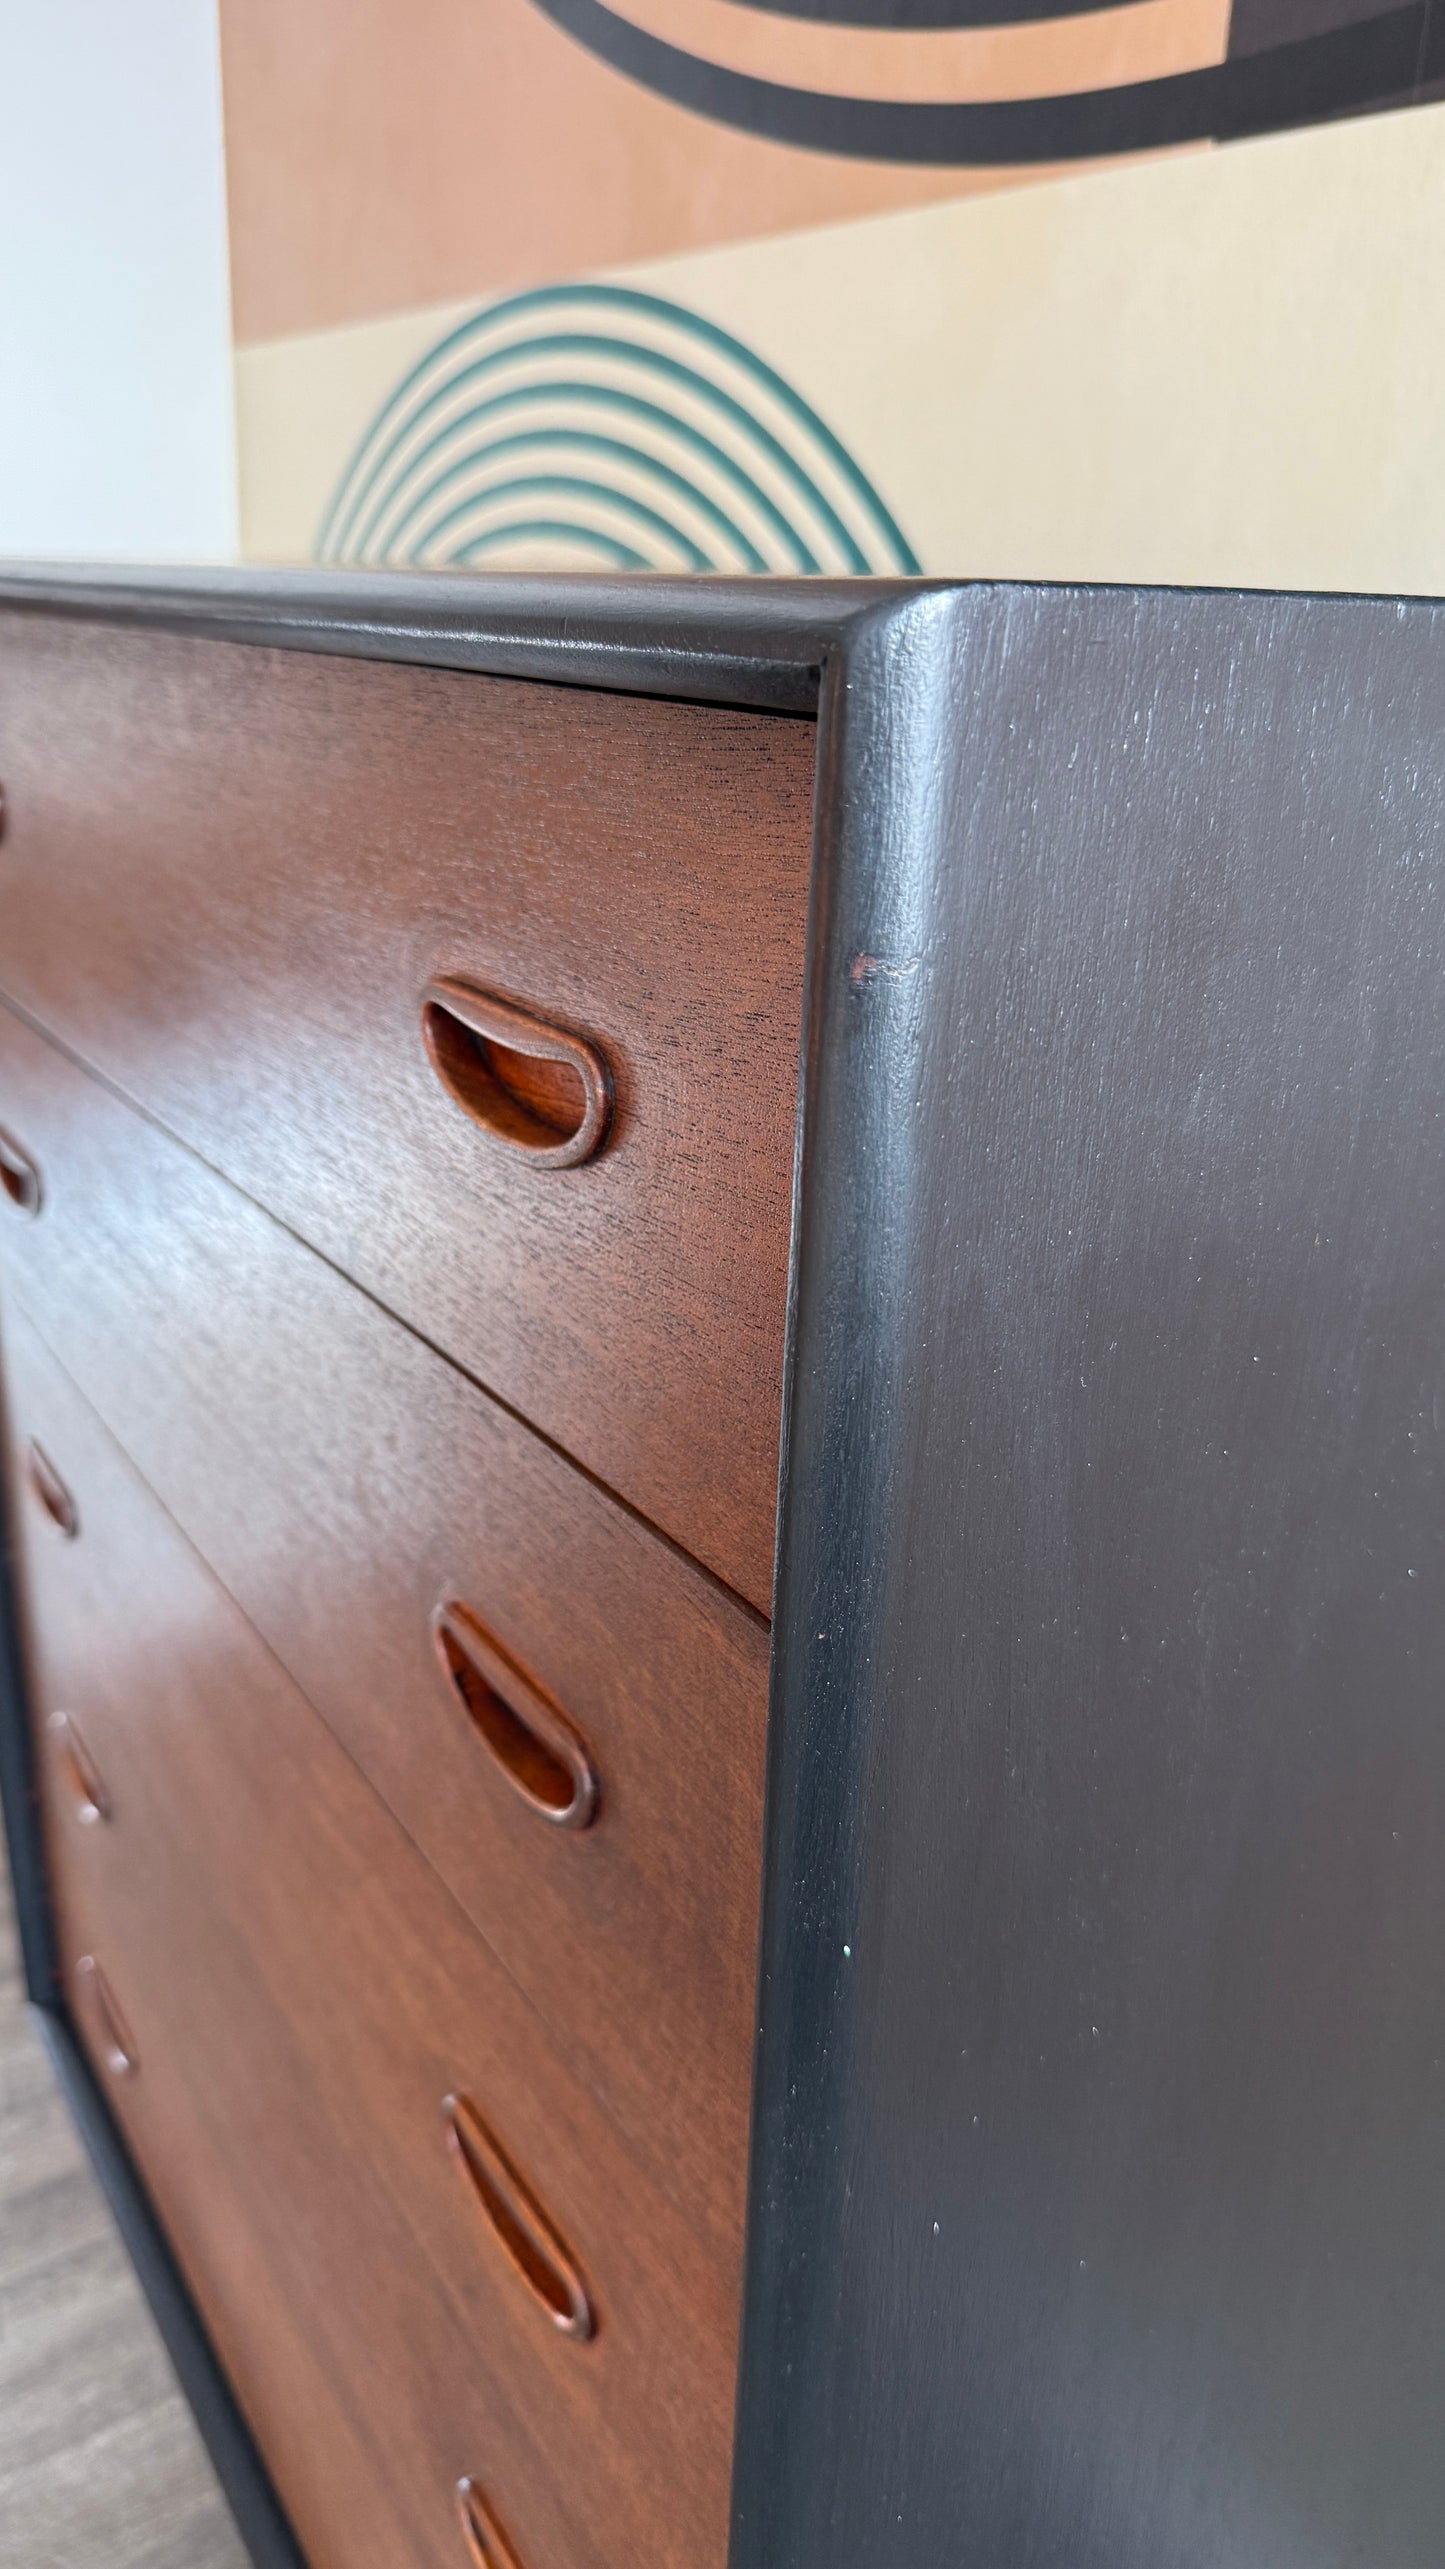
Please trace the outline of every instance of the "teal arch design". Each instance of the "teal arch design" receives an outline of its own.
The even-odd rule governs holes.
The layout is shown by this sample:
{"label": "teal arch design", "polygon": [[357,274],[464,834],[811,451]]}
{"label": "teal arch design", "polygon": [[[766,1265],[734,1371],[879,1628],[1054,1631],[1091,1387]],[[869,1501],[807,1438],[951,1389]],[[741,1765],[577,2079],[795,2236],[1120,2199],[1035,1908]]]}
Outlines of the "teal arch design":
{"label": "teal arch design", "polygon": [[545,287],[499,301],[450,331],[409,370],[377,412],[343,474],[316,543],[322,562],[447,567],[486,560],[491,568],[629,568],[701,572],[917,573],[919,561],[880,495],[838,437],[783,376],[731,334],[684,306],[631,288],[583,284]]}

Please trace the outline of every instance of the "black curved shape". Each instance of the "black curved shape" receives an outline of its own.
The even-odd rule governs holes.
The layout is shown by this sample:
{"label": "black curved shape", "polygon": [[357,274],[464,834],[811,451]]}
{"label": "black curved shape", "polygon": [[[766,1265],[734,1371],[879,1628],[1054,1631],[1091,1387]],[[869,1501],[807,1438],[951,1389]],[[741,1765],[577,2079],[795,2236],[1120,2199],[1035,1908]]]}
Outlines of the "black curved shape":
{"label": "black curved shape", "polygon": [[888,31],[931,31],[966,28],[996,28],[1097,13],[1101,5],[1120,10],[1136,5],[1136,0],[730,0],[730,5],[794,20]]}
{"label": "black curved shape", "polygon": [[1102,157],[1307,124],[1408,94],[1415,88],[1429,0],[1340,29],[1207,68],[1103,90],[1044,98],[975,103],[873,100],[832,96],[773,83],[712,64],[633,25],[600,0],[534,0],[556,24],[614,68],[687,110],[768,139],[839,156],[904,164],[991,167]]}

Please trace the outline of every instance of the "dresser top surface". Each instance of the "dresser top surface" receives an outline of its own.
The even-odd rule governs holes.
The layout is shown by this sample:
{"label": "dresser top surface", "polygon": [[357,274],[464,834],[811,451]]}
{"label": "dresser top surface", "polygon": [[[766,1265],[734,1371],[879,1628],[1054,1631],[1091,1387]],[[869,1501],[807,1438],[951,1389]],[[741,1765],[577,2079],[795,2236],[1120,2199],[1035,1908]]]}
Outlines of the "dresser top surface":
{"label": "dresser top surface", "polygon": [[465,669],[646,693],[710,699],[794,714],[816,711],[823,664],[847,654],[861,632],[910,621],[924,602],[956,598],[967,584],[922,580],[808,580],[525,574],[496,578],[458,572],[416,573],[386,570],[104,566],[11,563],[0,567],[0,607],[202,634],[215,638]]}

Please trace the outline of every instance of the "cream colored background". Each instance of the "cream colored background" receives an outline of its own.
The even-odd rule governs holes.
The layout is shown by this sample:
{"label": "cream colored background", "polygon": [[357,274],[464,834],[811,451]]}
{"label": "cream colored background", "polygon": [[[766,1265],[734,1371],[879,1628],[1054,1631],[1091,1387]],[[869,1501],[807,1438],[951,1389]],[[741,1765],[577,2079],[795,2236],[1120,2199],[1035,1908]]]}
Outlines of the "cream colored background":
{"label": "cream colored background", "polygon": [[[1445,592],[1445,106],[1431,106],[1227,148],[1170,156],[1059,181],[613,272],[708,314],[779,367],[843,437],[895,513],[928,571],[945,574]],[[403,370],[473,302],[238,349],[243,545],[253,559],[305,558],[352,446]]]}

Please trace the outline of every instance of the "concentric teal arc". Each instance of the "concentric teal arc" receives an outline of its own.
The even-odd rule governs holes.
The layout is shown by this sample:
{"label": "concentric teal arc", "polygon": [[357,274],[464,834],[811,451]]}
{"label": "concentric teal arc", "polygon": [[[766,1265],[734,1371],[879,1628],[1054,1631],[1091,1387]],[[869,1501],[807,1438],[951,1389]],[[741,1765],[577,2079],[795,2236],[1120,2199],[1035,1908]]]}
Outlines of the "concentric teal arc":
{"label": "concentric teal arc", "polygon": [[454,558],[458,563],[470,561],[518,540],[562,541],[603,557],[614,568],[639,571],[649,568],[644,555],[620,541],[564,519],[522,518],[506,522],[467,545]]}
{"label": "concentric teal arc", "polygon": [[[762,571],[768,566],[741,528],[704,494],[690,488],[680,475],[637,444],[573,429],[547,428],[495,440],[489,449],[489,459],[535,457],[557,448],[601,461],[622,461],[644,477],[687,499],[712,520],[723,538],[749,553],[748,568]],[[388,552],[393,560],[402,558],[409,529],[448,487],[464,480],[471,468],[466,460],[446,468],[388,529]],[[423,558],[433,539],[445,530],[452,512],[430,521],[405,556],[414,562]],[[668,530],[695,551],[692,541],[675,528]],[[491,500],[504,485],[488,483],[487,494]],[[592,480],[587,487],[606,490],[609,485]],[[712,566],[703,558],[690,567],[705,569]],[[471,504],[463,500],[459,505],[463,511]]]}
{"label": "concentric teal arc", "polygon": [[[732,430],[753,441],[793,487],[795,499],[817,510],[845,556],[840,568],[860,574],[875,566],[795,454],[741,403],[695,368],[665,353],[615,335],[570,332],[541,334],[472,361],[421,403],[370,468],[354,512],[338,539],[348,547],[344,559],[377,560],[371,542],[411,465],[410,451],[395,461],[407,438],[464,386],[522,358],[538,367],[553,356],[590,356],[597,362],[624,360],[708,402]],[[655,403],[644,406],[673,434],[685,433],[688,423]],[[526,389],[526,398],[535,402],[553,390],[551,380],[540,374]],[[816,569],[810,549],[784,516],[783,523],[795,545],[810,558],[796,567]],[[450,429],[429,441],[432,448],[449,442]],[[632,394],[616,395],[631,406],[643,407]],[[866,484],[875,511],[883,505]],[[597,385],[588,389],[598,393],[616,388]],[[480,446],[475,450],[478,461],[486,450]],[[355,524],[364,509],[365,523]]]}
{"label": "concentric teal arc", "polygon": [[[707,459],[722,478],[733,483],[751,505],[773,521],[779,540],[795,549],[799,571],[815,571],[816,563],[766,495],[722,449],[657,406],[612,388],[573,380],[548,386],[580,408],[606,408],[628,419],[643,419],[653,426],[669,427]],[[675,487],[697,490],[639,444],[613,440],[579,429],[542,429],[517,442],[537,446],[552,442],[602,448],[643,465]],[[460,464],[451,464],[387,526],[387,548],[394,558],[413,523],[428,504],[432,491],[469,469],[465,456]],[[453,424],[457,434],[474,430],[482,420],[535,402],[535,392],[526,389],[497,396],[462,413]],[[729,539],[744,547],[751,543],[738,523],[716,508],[717,519]],[[431,437],[421,453],[427,461],[451,443],[451,431]],[[489,442],[488,454],[500,455],[512,442],[504,436]],[[747,567],[761,571],[769,568],[761,553]],[[374,511],[367,525],[379,522]]]}
{"label": "concentric teal arc", "polygon": [[[488,502],[546,498],[567,500],[574,506],[603,505],[615,508],[635,524],[639,535],[676,544],[685,556],[688,568],[701,571],[711,567],[683,530],[628,493],[612,489],[605,483],[582,476],[543,472],[515,475],[486,489]],[[464,501],[447,511],[436,528],[437,537],[449,536],[452,529],[472,518],[472,503]],[[425,548],[417,547],[410,558],[414,561],[425,559]]]}
{"label": "concentric teal arc", "polygon": [[341,478],[317,541],[322,561],[443,567],[481,560],[519,569],[536,560],[553,569],[607,562],[620,568],[803,573],[917,573],[919,562],[885,502],[839,438],[782,375],[732,334],[681,304],[627,287],[555,285],[501,300],[447,333],[409,370],[375,414]]}

